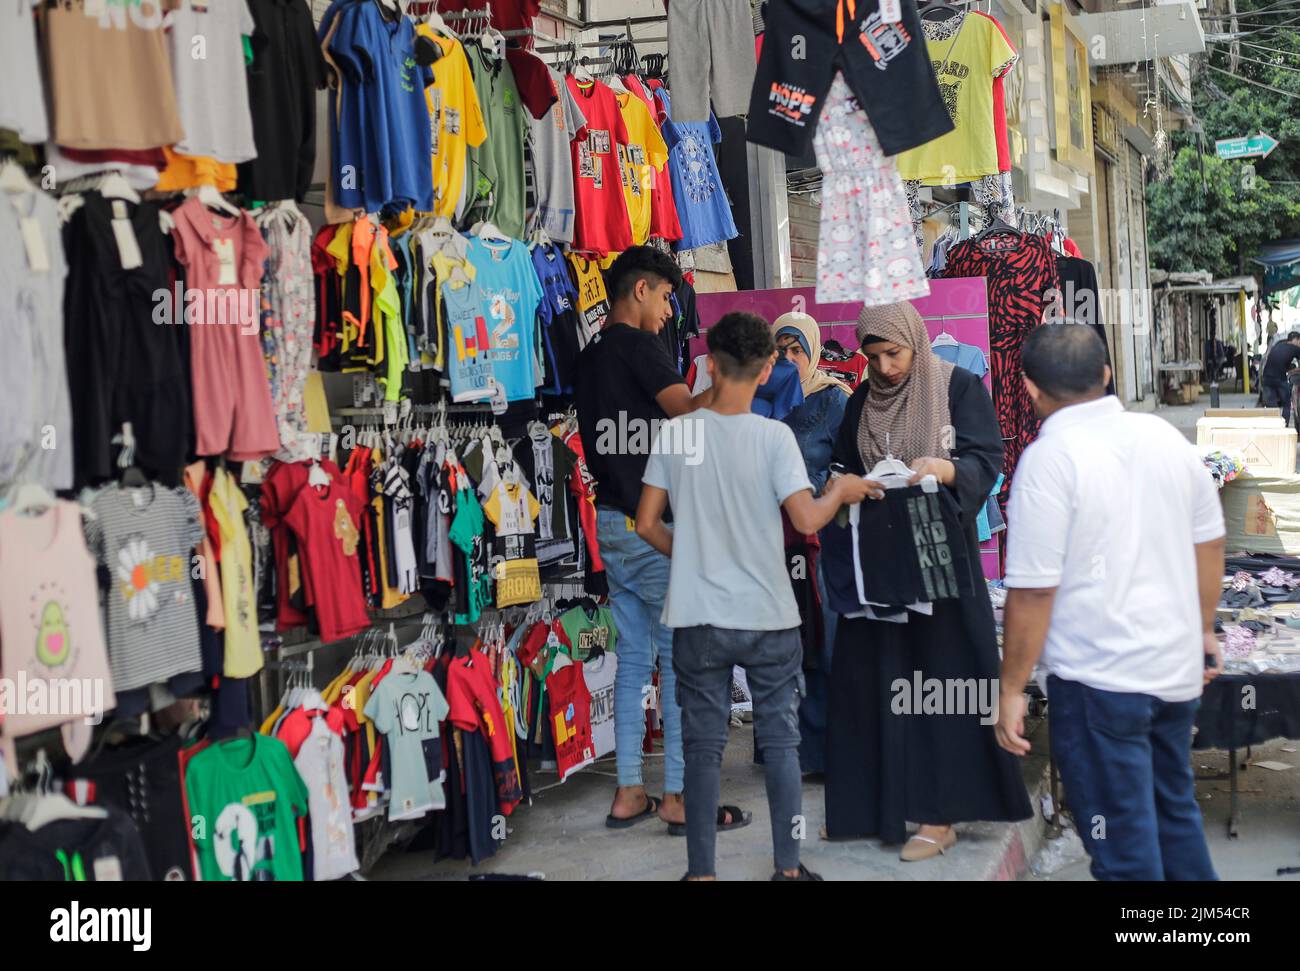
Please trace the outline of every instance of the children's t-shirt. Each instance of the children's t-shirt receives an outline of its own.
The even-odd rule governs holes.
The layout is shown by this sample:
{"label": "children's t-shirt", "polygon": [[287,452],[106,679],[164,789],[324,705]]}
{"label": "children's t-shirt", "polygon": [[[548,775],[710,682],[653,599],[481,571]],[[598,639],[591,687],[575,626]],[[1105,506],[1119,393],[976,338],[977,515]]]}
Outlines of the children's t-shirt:
{"label": "children's t-shirt", "polygon": [[[682,230],[673,194],[672,174],[666,165],[654,173],[650,233],[651,237],[659,237],[671,242],[681,238]],[[630,74],[623,79],[626,87],[645,104],[662,136],[662,126],[666,117],[650,91],[643,85],[638,77]]]}
{"label": "children's t-shirt", "polygon": [[498,688],[491,661],[480,651],[471,649],[466,659],[453,659],[449,667],[447,678],[448,717],[454,726],[468,732],[480,731],[488,745],[491,755],[498,807],[503,815],[510,815],[523,797],[511,737],[499,699]]}
{"label": "children's t-shirt", "polygon": [[308,804],[312,834],[312,880],[319,881],[339,879],[359,869],[360,864],[356,854],[353,819],[344,767],[344,747],[340,735],[329,726],[325,717],[311,719],[310,732],[299,748],[293,762],[308,792]]}
{"label": "children's t-shirt", "polygon": [[673,244],[677,250],[691,249],[731,239],[738,235],[729,203],[714,156],[713,145],[722,141],[722,133],[715,116],[711,113],[708,122],[674,122],[671,116],[671,98],[666,90],[660,89],[656,94],[664,111],[663,136],[670,150],[669,165],[672,177],[673,195],[683,231],[682,238]]}
{"label": "children's t-shirt", "polygon": [[553,394],[571,394],[573,377],[579,348],[578,339],[579,319],[576,307],[577,294],[568,271],[568,264],[558,246],[551,244],[531,247],[533,264],[543,295],[538,307],[538,318],[543,336],[547,378],[544,390]]}
{"label": "children's t-shirt", "polygon": [[629,144],[628,132],[614,92],[600,81],[581,82],[571,76],[565,79],[570,92],[586,119],[586,137],[575,139],[571,145],[577,213],[573,249],[602,255],[621,252],[632,245],[632,234],[623,187],[620,153]]}
{"label": "children's t-shirt", "polygon": [[576,661],[585,662],[592,651],[598,649],[612,653],[616,651],[618,636],[612,613],[608,607],[598,606],[590,614],[582,605],[571,609],[560,615],[559,621],[570,646],[570,654]]}
{"label": "children's t-shirt", "polygon": [[987,374],[989,369],[986,357],[983,351],[976,346],[962,343],[942,344],[932,346],[933,352],[942,359],[950,362],[981,377]]}
{"label": "children's t-shirt", "polygon": [[527,487],[521,484],[508,485],[500,480],[482,508],[495,527],[493,563],[496,586],[496,603],[498,608],[539,600],[541,596],[540,578],[536,556],[535,521],[540,511],[539,504]]}
{"label": "children's t-shirt", "polygon": [[580,315],[578,336],[579,350],[583,349],[592,338],[603,329],[610,307],[602,271],[597,262],[570,252],[568,258],[572,267],[578,296],[578,308]]}
{"label": "children's t-shirt", "polygon": [[592,763],[596,759],[590,713],[591,698],[584,676],[584,667],[560,656],[546,679],[546,690],[550,703],[551,725],[556,751],[558,771],[562,782],[574,772]]}
{"label": "children's t-shirt", "polygon": [[466,611],[455,614],[453,619],[455,624],[473,624],[491,603],[491,580],[489,556],[485,537],[483,512],[469,482],[465,478],[458,489],[455,502],[456,508],[449,532],[449,540],[463,555],[466,574]]}
{"label": "children's t-shirt", "polygon": [[434,83],[425,89],[426,102],[430,118],[431,153],[434,191],[433,213],[437,216],[452,218],[464,186],[468,148],[481,146],[488,134],[465,50],[458,40],[438,34],[426,24],[418,24],[416,33],[437,45],[444,54],[432,65]]}
{"label": "children's t-shirt", "polygon": [[486,335],[486,344],[478,344],[478,351],[486,349],[495,381],[504,388],[507,402],[534,398],[537,383],[534,367],[536,356],[536,314],[543,295],[526,243],[514,239],[507,244],[471,238],[468,248],[468,259],[475,265],[476,273],[469,296],[477,301],[478,313],[483,319],[482,334],[475,319],[476,339],[480,341]]}
{"label": "children's t-shirt", "polygon": [[218,524],[221,540],[220,566],[222,597],[225,618],[224,641],[225,648],[223,674],[231,678],[248,678],[262,669],[263,659],[257,625],[256,592],[253,587],[252,570],[252,550],[243,516],[248,503],[234,476],[220,467],[215,473],[209,500],[209,507]]}
{"label": "children's t-shirt", "polygon": [[939,88],[955,128],[944,135],[894,156],[900,176],[907,180],[918,180],[927,185],[947,185],[972,181],[999,172],[997,137],[993,113],[993,78],[1001,76],[1014,65],[1017,55],[997,23],[988,17],[964,15],[954,34],[944,32],[948,24],[923,23],[930,60],[935,66]]}
{"label": "children's t-shirt", "polygon": [[395,670],[387,674],[371,694],[364,711],[387,740],[391,763],[391,799],[388,819],[392,821],[419,817],[429,811],[445,807],[439,724],[448,716],[449,706],[433,677],[423,670],[412,672]]}
{"label": "children's t-shirt", "polygon": [[585,683],[589,693],[589,707],[594,757],[599,758],[615,750],[614,699],[614,685],[618,663],[617,655],[606,652],[585,661],[582,665]]}
{"label": "children's t-shirt", "polygon": [[204,534],[200,504],[188,490],[172,490],[153,483],[141,489],[125,489],[118,484],[103,490],[91,504],[95,516],[86,527],[90,548],[112,577],[107,595],[107,634],[114,689],[121,692],[169,679],[179,673],[202,671],[202,657],[191,576],[192,552]]}
{"label": "children's t-shirt", "polygon": [[256,733],[249,738],[214,743],[193,757],[184,772],[190,817],[203,825],[192,826],[201,879],[205,881],[302,881],[304,876],[297,821],[308,814],[310,796],[282,741]]}
{"label": "children's t-shirt", "polygon": [[574,237],[575,221],[574,181],[571,142],[582,135],[587,122],[582,110],[562,76],[552,68],[547,69],[558,96],[555,102],[541,119],[529,119],[536,190],[536,209],[530,224],[540,227],[555,241],[571,243]]}
{"label": "children's t-shirt", "polygon": [[368,627],[370,623],[362,590],[358,549],[361,539],[358,523],[364,511],[361,503],[352,492],[332,479],[328,487],[322,490],[308,484],[302,488],[284,520],[297,536],[301,553],[306,562],[306,586],[320,626],[322,640],[328,642],[351,636]]}
{"label": "children's t-shirt", "polygon": [[441,282],[441,288],[447,332],[445,360],[453,402],[460,403],[489,400],[493,394],[493,367],[487,350],[490,341],[480,293],[471,281],[454,280],[449,277]]}
{"label": "children's t-shirt", "polygon": [[241,163],[257,157],[254,139],[242,38],[254,34],[255,24],[245,0],[228,0],[201,7],[192,0],[181,0],[169,14],[166,24],[173,84],[185,137],[171,147],[181,155],[210,157],[221,163]]}
{"label": "children's t-shirt", "polygon": [[624,176],[624,191],[631,225],[633,245],[643,245],[649,237],[652,220],[652,203],[656,181],[656,172],[662,171],[668,159],[668,150],[660,131],[644,102],[632,93],[615,95],[629,136],[627,146],[620,146]]}

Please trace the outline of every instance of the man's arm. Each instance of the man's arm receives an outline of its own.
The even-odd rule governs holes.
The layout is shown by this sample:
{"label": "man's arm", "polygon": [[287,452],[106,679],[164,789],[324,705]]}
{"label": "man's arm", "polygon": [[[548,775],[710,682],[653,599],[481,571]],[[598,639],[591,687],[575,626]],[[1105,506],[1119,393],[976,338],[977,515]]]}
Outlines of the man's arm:
{"label": "man's arm", "polygon": [[644,484],[637,509],[636,522],[636,534],[660,553],[671,557],[673,545],[673,534],[662,521],[662,515],[667,506],[668,494],[666,490],[658,487]]}
{"label": "man's arm", "polygon": [[712,385],[693,397],[688,386],[683,382],[671,385],[665,388],[656,395],[655,399],[660,408],[671,418],[679,416],[710,405],[714,398],[716,390]]}
{"label": "man's arm", "polygon": [[1004,637],[999,696],[999,717],[996,733],[1000,746],[1014,754],[1023,755],[1030,751],[1030,744],[1024,737],[1023,721],[1025,712],[1024,689],[1042,653],[1050,623],[1057,587],[1044,588],[1008,588],[1004,616]]}
{"label": "man's arm", "polygon": [[1215,615],[1222,591],[1222,582],[1225,566],[1225,551],[1226,537],[1195,544],[1199,594],[1203,632],[1203,652],[1213,658],[1213,665],[1206,668],[1204,679],[1206,684],[1221,672],[1222,666],[1221,646],[1214,632]]}
{"label": "man's arm", "polygon": [[820,497],[814,498],[810,490],[802,490],[787,497],[782,504],[796,530],[804,535],[816,533],[833,519],[841,505],[861,502],[869,494],[882,488],[879,484],[860,476],[846,475],[831,479]]}

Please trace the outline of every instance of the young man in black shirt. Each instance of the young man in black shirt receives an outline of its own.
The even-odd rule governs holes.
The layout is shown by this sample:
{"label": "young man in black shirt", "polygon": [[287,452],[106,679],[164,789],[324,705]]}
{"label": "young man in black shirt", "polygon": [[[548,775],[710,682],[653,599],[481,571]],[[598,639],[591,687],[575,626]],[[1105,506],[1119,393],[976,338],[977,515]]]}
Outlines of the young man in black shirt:
{"label": "young man in black shirt", "polygon": [[[618,786],[606,825],[622,829],[658,814],[676,834],[685,835],[684,764],[681,737],[681,717],[672,662],[672,632],[660,622],[669,580],[669,560],[637,535],[634,521],[649,453],[661,421],[707,406],[713,394],[710,388],[694,398],[659,334],[673,315],[670,296],[683,277],[672,258],[643,245],[621,253],[605,276],[611,306],[604,328],[579,355],[574,384],[575,402],[587,465],[595,481],[598,544],[606,572],[619,643],[614,703]],[[665,794],[662,802],[647,795],[642,776],[642,749],[652,672],[657,657],[660,671],[659,710],[664,728]],[[741,821],[727,814],[719,819],[720,829]]]}
{"label": "young man in black shirt", "polygon": [[1300,356],[1300,331],[1291,331],[1285,340],[1277,342],[1267,353],[1261,373],[1261,384],[1265,406],[1280,407],[1285,422],[1290,423],[1291,399],[1291,390],[1288,378],[1296,361]]}

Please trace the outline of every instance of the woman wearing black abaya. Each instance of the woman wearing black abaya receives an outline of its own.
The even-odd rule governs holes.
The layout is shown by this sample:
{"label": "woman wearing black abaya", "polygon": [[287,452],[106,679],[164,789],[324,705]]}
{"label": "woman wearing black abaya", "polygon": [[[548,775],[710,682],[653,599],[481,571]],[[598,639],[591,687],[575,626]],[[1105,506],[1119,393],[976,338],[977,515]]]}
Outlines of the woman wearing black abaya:
{"label": "woman wearing black abaya", "polygon": [[[934,474],[959,507],[973,596],[934,602],[931,616],[908,610],[905,623],[841,616],[835,641],[830,684],[826,786],[827,836],[832,839],[876,836],[891,844],[905,841],[907,820],[921,825],[902,850],[902,859],[912,861],[936,857],[957,842],[953,823],[978,820],[1011,821],[1028,818],[1032,813],[1017,763],[996,744],[991,716],[982,725],[980,714],[895,713],[895,708],[913,712],[913,680],[939,679],[945,685],[976,678],[977,697],[996,701],[999,664],[992,608],[981,571],[975,519],[1001,470],[1003,455],[1001,435],[990,396],[977,376],[940,359],[932,351],[922,318],[909,302],[862,309],[856,333],[869,363],[868,379],[850,397],[833,455],[852,474],[864,475],[889,451],[918,474]],[[906,707],[894,704],[896,680],[907,684]]]}

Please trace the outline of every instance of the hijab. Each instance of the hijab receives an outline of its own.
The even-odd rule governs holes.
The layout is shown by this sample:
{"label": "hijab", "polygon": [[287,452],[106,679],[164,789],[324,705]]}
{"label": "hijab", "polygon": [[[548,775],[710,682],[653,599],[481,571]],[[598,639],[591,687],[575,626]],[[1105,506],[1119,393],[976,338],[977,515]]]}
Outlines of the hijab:
{"label": "hijab", "polygon": [[857,431],[857,444],[867,472],[889,452],[907,465],[922,457],[948,458],[950,418],[948,398],[949,383],[954,366],[933,353],[923,319],[910,302],[901,302],[882,306],[864,306],[859,316],[856,331],[859,342],[889,341],[912,350],[914,354],[911,370],[898,385],[892,385],[872,368],[867,371],[869,388]]}
{"label": "hijab", "polygon": [[800,375],[801,383],[805,400],[813,394],[827,388],[837,388],[846,395],[850,392],[844,383],[822,372],[817,365],[820,360],[822,343],[819,323],[811,316],[805,313],[791,312],[780,316],[772,325],[774,339],[779,337],[784,331],[797,337],[808,359],[808,363]]}

